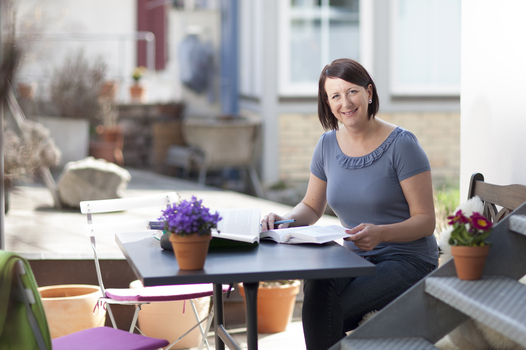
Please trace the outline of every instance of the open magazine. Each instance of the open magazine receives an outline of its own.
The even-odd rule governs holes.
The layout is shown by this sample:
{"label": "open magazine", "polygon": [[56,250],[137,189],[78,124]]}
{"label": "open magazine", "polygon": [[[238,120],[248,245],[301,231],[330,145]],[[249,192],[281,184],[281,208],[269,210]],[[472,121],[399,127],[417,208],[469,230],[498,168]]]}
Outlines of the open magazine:
{"label": "open magazine", "polygon": [[[261,212],[259,208],[245,208],[241,209],[211,209],[212,213],[217,210],[222,218],[218,223],[218,230],[212,230],[212,236],[216,238],[248,243],[259,243],[261,239],[273,240],[278,243],[294,244],[309,243],[321,244],[350,236],[345,233],[346,228],[338,225],[322,226],[305,226],[271,230],[261,232]],[[162,223],[155,220],[150,220],[150,229],[162,229]]]}

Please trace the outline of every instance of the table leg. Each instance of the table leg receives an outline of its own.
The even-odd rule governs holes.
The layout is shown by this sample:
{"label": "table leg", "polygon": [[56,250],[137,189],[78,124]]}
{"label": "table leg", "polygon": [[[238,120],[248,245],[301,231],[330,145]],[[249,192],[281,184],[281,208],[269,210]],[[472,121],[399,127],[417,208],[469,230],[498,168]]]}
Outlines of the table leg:
{"label": "table leg", "polygon": [[242,283],[245,291],[246,307],[247,333],[247,348],[250,350],[258,350],[257,309],[257,295],[259,284],[258,282],[254,282],[250,283]]}
{"label": "table leg", "polygon": [[220,339],[221,328],[224,324],[223,304],[222,289],[222,284],[214,284],[213,287],[214,291],[213,296],[214,318],[215,350],[224,350],[225,346],[224,342]]}
{"label": "table leg", "polygon": [[234,350],[241,350],[234,340],[226,330],[224,327],[223,300],[222,294],[223,294],[222,288],[222,284],[213,284],[214,292],[213,296],[214,308],[214,322],[215,344],[215,350],[224,350],[226,344],[229,349]]}

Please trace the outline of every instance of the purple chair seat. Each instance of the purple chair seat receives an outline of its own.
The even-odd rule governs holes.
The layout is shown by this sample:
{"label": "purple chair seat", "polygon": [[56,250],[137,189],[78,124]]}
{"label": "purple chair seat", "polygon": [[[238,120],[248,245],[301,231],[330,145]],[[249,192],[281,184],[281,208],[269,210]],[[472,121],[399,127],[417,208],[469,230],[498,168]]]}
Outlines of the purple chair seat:
{"label": "purple chair seat", "polygon": [[152,338],[108,327],[95,327],[61,337],[52,340],[52,345],[54,350],[91,350],[95,349],[100,350],[153,350],[165,347],[170,344],[167,340]]}

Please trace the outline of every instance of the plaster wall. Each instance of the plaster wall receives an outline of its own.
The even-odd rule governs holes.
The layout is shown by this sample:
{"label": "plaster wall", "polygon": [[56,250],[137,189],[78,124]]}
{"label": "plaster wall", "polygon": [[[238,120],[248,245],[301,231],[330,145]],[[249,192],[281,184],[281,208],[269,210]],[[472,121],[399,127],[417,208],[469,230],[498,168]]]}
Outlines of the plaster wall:
{"label": "plaster wall", "polygon": [[504,0],[497,3],[489,0],[463,0],[462,4],[461,119],[461,169],[460,173],[461,199],[467,198],[469,179],[472,173],[479,172],[484,175],[486,181],[502,185],[514,183],[526,185],[526,157],[524,151],[526,144],[524,133],[526,129],[526,111],[524,107],[524,82],[526,75],[526,48],[522,44],[526,30],[526,23],[523,18],[526,11],[526,3],[512,0]]}

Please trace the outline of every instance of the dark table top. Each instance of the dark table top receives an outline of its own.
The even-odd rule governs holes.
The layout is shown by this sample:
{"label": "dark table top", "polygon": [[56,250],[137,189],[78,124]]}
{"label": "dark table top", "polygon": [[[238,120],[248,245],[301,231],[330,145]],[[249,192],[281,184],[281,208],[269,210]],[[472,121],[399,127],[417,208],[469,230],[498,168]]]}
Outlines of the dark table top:
{"label": "dark table top", "polygon": [[159,241],[154,239],[149,232],[140,232],[136,233],[121,233],[116,235],[116,241],[136,275],[147,286],[174,284],[218,283],[255,282],[266,280],[285,279],[316,279],[354,276],[375,275],[376,266],[335,242],[320,245],[314,244],[280,244],[268,241],[263,241],[259,244],[215,245],[211,243],[205,264],[204,269],[192,271],[179,270],[173,251],[163,250],[160,246]]}

